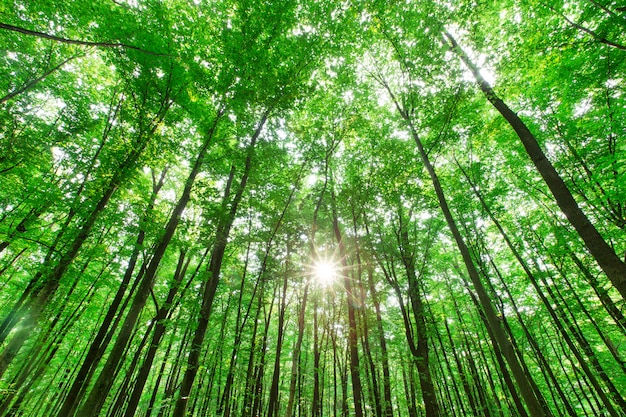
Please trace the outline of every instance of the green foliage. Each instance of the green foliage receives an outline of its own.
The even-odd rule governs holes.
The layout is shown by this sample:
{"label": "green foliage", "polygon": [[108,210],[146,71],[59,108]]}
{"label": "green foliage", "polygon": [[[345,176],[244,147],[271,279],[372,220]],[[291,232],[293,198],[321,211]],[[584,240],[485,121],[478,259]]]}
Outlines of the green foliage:
{"label": "green foliage", "polygon": [[[348,305],[355,310],[365,415],[382,415],[386,383],[394,416],[415,416],[425,406],[417,364],[407,342],[425,322],[431,372],[441,415],[520,415],[479,304],[415,143],[414,132],[423,143],[479,275],[517,353],[553,415],[607,415],[621,415],[626,387],[624,304],[564,216],[508,123],[496,112],[441,34],[451,32],[498,94],[525,121],[585,213],[621,259],[626,249],[625,51],[623,9],[596,1],[514,2],[510,1],[414,2],[108,0],[99,2],[0,0],[0,252],[0,415],[56,416],[101,325],[110,330],[93,371],[96,379],[121,331],[111,324],[128,316],[140,280],[153,258],[163,256],[110,389],[104,394],[101,415],[123,415],[149,349],[159,309],[170,308],[160,321],[165,327],[135,414],[168,416],[173,412],[202,309],[204,289],[211,281],[218,235],[231,220],[196,376],[186,409],[190,415],[284,415],[291,401],[293,415],[336,415],[355,412],[350,364]],[[331,284],[316,283],[312,265],[324,258],[347,266]],[[191,194],[164,254],[156,251],[190,180]],[[119,290],[122,302],[108,324],[104,316]],[[334,228],[336,219],[347,252],[341,260]],[[419,291],[422,313],[412,308],[409,291]],[[175,278],[181,253],[187,263],[179,285]],[[415,265],[417,282],[408,282],[407,259]],[[164,305],[171,290],[177,289],[172,303]],[[95,379],[87,383],[81,395],[88,395]],[[346,294],[344,277],[354,290]]]}

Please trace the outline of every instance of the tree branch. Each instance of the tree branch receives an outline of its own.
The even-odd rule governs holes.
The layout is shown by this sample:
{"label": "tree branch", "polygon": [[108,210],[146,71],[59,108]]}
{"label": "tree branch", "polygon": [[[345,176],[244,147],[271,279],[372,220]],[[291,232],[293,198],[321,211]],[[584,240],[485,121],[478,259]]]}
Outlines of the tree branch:
{"label": "tree branch", "polygon": [[47,71],[40,76],[28,82],[21,87],[14,90],[3,97],[0,98],[0,104],[1,104],[13,98],[18,95],[27,91],[38,83],[42,81],[46,78],[51,74],[59,69],[67,63],[72,60],[78,57],[78,55],[74,55],[66,59],[59,64],[53,68]]}
{"label": "tree branch", "polygon": [[559,14],[565,19],[567,23],[573,27],[578,29],[588,34],[593,37],[596,41],[613,47],[622,50],[626,50],[626,46],[616,43],[605,38],[600,35],[594,31],[583,26],[569,19],[568,17],[561,13],[557,12]]}
{"label": "tree branch", "polygon": [[58,42],[75,45],[86,46],[110,48],[118,48],[129,49],[151,55],[160,56],[169,56],[171,55],[145,50],[136,46],[123,43],[111,42],[100,42],[84,41],[64,38],[16,26],[0,22],[0,29],[3,29],[41,38],[48,39]]}

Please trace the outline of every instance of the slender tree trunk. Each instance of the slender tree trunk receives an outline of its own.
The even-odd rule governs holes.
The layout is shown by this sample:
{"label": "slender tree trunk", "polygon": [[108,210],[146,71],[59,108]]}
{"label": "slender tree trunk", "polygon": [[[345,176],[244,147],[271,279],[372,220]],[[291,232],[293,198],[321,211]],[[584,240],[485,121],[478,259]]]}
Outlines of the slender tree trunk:
{"label": "slender tree trunk", "polygon": [[274,417],[278,412],[278,396],[282,347],[283,343],[285,323],[285,318],[287,303],[287,293],[289,273],[289,266],[290,248],[288,243],[287,249],[285,269],[283,280],[282,294],[280,302],[277,329],[276,354],[274,364],[273,374],[270,389],[267,417]]}
{"label": "slender tree trunk", "polygon": [[[55,259],[61,251],[59,247],[63,245],[63,238],[72,230],[71,225],[73,220],[79,213],[77,207],[81,204],[81,200],[84,196],[84,191],[99,160],[100,155],[106,144],[110,131],[122,104],[121,99],[116,105],[111,104],[107,121],[98,147],[86,165],[82,180],[75,190],[64,221],[50,246],[40,268],[30,281],[18,300],[0,326],[0,344],[4,342],[6,337],[16,323],[25,318],[32,320],[28,311],[34,300],[40,292],[55,291],[56,280],[61,278],[54,275],[59,272],[63,274],[76,255],[86,239],[93,224],[107,204],[109,199],[116,190],[124,175],[124,170],[132,167],[149,139],[153,131],[147,136],[139,136],[135,151],[131,151],[124,162],[119,165],[112,179],[105,187],[103,195],[81,225],[76,227],[75,236],[69,238],[74,240],[66,243],[68,249],[62,253],[55,265]],[[26,225],[23,220],[18,226],[16,230],[25,229]],[[39,299],[35,307],[43,307]],[[23,332],[28,326],[21,325]],[[35,316],[32,325],[38,320]],[[66,264],[59,270],[59,266]],[[19,339],[16,344],[20,345]],[[35,311],[35,315],[40,314]]]}
{"label": "slender tree trunk", "polygon": [[93,340],[70,389],[56,417],[62,417],[71,415],[76,406],[76,402],[81,392],[89,382],[94,367],[98,362],[104,352],[104,343],[107,333],[116,331],[112,324],[115,316],[123,299],[135,269],[145,237],[145,230],[143,226],[149,221],[149,213],[151,213],[159,191],[162,188],[167,170],[163,170],[158,182],[153,182],[153,188],[146,212],[146,216],[144,217],[131,255],[123,277],[116,293],[99,328],[98,332]]}
{"label": "slender tree trunk", "polygon": [[[267,417],[273,417],[278,414],[278,393],[280,373],[280,362],[284,333],[284,326],[287,302],[287,290],[288,280],[290,272],[289,264],[290,248],[290,243],[288,240],[285,271],[279,315],[277,343],[276,354],[274,366],[274,372],[271,384]],[[282,223],[288,208],[295,196],[295,192],[298,187],[294,187],[291,192],[287,201],[282,211],[274,229],[268,245],[265,258],[266,259],[272,241],[279,228]],[[305,165],[303,164],[295,184],[298,184],[303,174]]]}
{"label": "slender tree trunk", "polygon": [[407,409],[409,417],[418,417],[417,408],[415,398],[415,391],[412,386],[414,386],[411,373],[409,368],[408,376],[407,373],[406,366],[403,362],[402,369],[404,391],[406,395]]}
{"label": "slender tree trunk", "polygon": [[505,291],[523,331],[531,346],[539,362],[542,371],[547,373],[549,378],[548,383],[551,381],[557,392],[570,417],[576,417],[576,414],[566,394],[563,390],[560,382],[556,377],[552,369],[552,366],[547,359],[535,338],[528,327],[525,323],[511,292],[504,278],[491,259],[492,266],[496,272],[501,284]]}
{"label": "slender tree trunk", "polygon": [[300,357],[305,329],[305,318],[310,282],[308,281],[304,285],[302,300],[300,304],[300,310],[298,316],[298,332],[296,341],[292,355],[292,367],[290,375],[289,394],[286,409],[284,417],[293,417],[293,407],[296,396],[296,386],[298,378],[300,374]]}
{"label": "slender tree trunk", "polygon": [[387,348],[387,343],[385,335],[379,298],[375,288],[372,269],[368,267],[368,284],[371,298],[375,309],[376,317],[376,327],[378,335],[381,352],[382,369],[383,379],[383,409],[385,417],[393,417],[393,407],[391,391],[391,381],[389,361],[389,354]]}
{"label": "slender tree trunk", "polygon": [[197,314],[197,309],[196,307],[190,315],[186,326],[185,327],[185,332],[174,357],[174,362],[172,365],[166,381],[165,388],[162,399],[161,399],[159,412],[156,416],[161,417],[168,415],[174,394],[178,384],[178,381],[182,367],[182,362],[184,359],[184,353],[187,349],[194,325],[195,325]]}
{"label": "slender tree trunk", "polygon": [[[564,305],[559,293],[558,287],[549,285],[546,279],[540,275],[540,279],[554,304],[560,320],[566,326],[570,333],[578,343],[585,355],[604,383],[615,404],[621,409],[620,414],[626,414],[626,401],[613,382],[609,377],[590,344],[576,323],[575,319],[569,317],[566,311],[570,308]],[[598,385],[599,395],[604,395],[601,388]],[[610,412],[616,412],[610,410],[609,403],[605,403]],[[533,260],[538,270],[537,260]]]}
{"label": "slender tree trunk", "polygon": [[321,353],[320,353],[319,330],[319,323],[318,319],[319,315],[318,308],[318,294],[315,294],[313,301],[313,393],[311,401],[311,417],[320,417],[321,413],[320,404],[320,377],[321,373],[320,364]]}
{"label": "slender tree trunk", "polygon": [[341,390],[342,394],[341,409],[341,413],[342,417],[347,417],[350,415],[349,412],[348,395],[349,397],[348,388],[348,368],[347,364],[349,360],[348,357],[350,351],[346,351],[345,354],[344,360],[341,364],[340,371]]}
{"label": "slender tree trunk", "polygon": [[[483,208],[497,227],[505,242],[529,278],[549,312],[555,324],[563,336],[565,341],[574,353],[583,369],[590,379],[595,388],[599,391],[602,400],[609,411],[610,415],[617,415],[615,410],[613,410],[611,404],[601,390],[595,379],[591,374],[584,360],[577,349],[572,342],[569,335],[565,333],[565,331],[550,302],[546,299],[535,278],[523,259],[522,256],[514,246],[508,235],[495,217],[474,185],[470,183],[475,195],[477,196]],[[604,371],[596,360],[594,362],[599,366],[601,375],[606,375]],[[619,404],[620,395],[618,394],[613,396]],[[567,403],[568,412],[573,412]],[[463,171],[465,177],[469,180],[467,174]],[[610,380],[604,378],[609,384],[611,386]],[[615,392],[614,385],[611,392]],[[548,289],[547,283],[544,283]],[[625,405],[622,402],[621,406]]]}
{"label": "slender tree trunk", "polygon": [[140,283],[135,297],[115,343],[103,368],[85,403],[77,412],[77,417],[93,417],[98,415],[114,380],[114,372],[123,356],[124,351],[130,338],[132,331],[149,296],[156,277],[156,273],[161,261],[179,223],[181,216],[191,197],[191,190],[204,160],[218,123],[223,113],[223,109],[220,109],[215,117],[188,177],[182,194],[172,212],[164,231],[155,248],[152,258]]}
{"label": "slender tree trunk", "polygon": [[589,269],[577,255],[576,253],[570,250],[570,256],[579,269],[592,287],[594,291],[606,310],[613,319],[615,323],[620,329],[623,335],[626,336],[626,318],[623,313],[614,302],[606,289],[602,287],[597,278]]}
{"label": "slender tree trunk", "polygon": [[106,205],[118,186],[119,177],[115,176],[108,188],[92,212],[71,244],[70,249],[63,255],[54,269],[39,281],[43,281],[42,285],[34,288],[30,294],[32,298],[25,306],[26,310],[20,322],[21,324],[0,356],[0,378],[31,334],[33,329],[38,322],[46,307],[51,300],[60,284],[61,279],[77,255],[79,251]]}
{"label": "slender tree trunk", "polygon": [[[471,382],[472,382],[473,390],[476,394],[479,409],[484,417],[492,417],[491,409],[488,402],[484,382],[479,374],[477,365],[473,355],[480,355],[481,349],[469,341],[467,334],[463,331],[462,335],[466,353],[465,360],[468,366]],[[488,368],[485,372],[489,372]],[[459,315],[462,313],[458,311]]]}
{"label": "slender tree trunk", "polygon": [[257,348],[257,338],[259,318],[262,308],[264,290],[263,288],[257,297],[257,304],[255,316],[253,323],[253,328],[251,338],[250,352],[248,356],[247,369],[245,383],[244,397],[239,415],[242,417],[252,415],[255,381],[255,359]]}
{"label": "slender tree trunk", "polygon": [[148,405],[146,411],[145,417],[151,417],[160,387],[161,381],[163,377],[166,366],[168,362],[173,345],[174,345],[173,340],[175,336],[176,328],[172,334],[172,340],[167,344],[167,348],[163,357],[156,379]]}
{"label": "slender tree trunk", "polygon": [[[21,306],[19,301],[20,308],[25,309],[20,328],[16,331],[11,340],[0,356],[0,377],[17,354],[28,337],[32,329],[38,322],[45,308],[55,294],[62,278],[76,257],[112,196],[123,182],[129,177],[137,162],[153,135],[159,123],[163,118],[172,102],[166,96],[162,111],[155,119],[151,129],[147,132],[140,133],[136,142],[129,153],[116,169],[101,196],[78,230],[54,267],[39,273],[34,277],[24,294],[30,299],[25,305]],[[96,157],[94,157],[79,191],[81,191],[96,161]],[[109,132],[110,126],[104,131],[102,143],[96,154],[97,156],[104,145]],[[23,296],[20,300],[25,301]]]}
{"label": "slender tree trunk", "polygon": [[[445,368],[450,378],[451,384],[444,384],[444,386],[449,393],[450,401],[450,412],[455,416],[457,415],[456,408],[461,409],[460,410],[460,414],[464,416],[467,415],[464,402],[460,399],[461,390],[458,385],[456,376],[454,374],[443,339],[436,326],[435,325],[433,330],[436,336],[436,339],[438,343],[438,348],[434,350],[436,356],[440,351],[443,358],[443,363],[445,364]],[[430,316],[434,315],[428,304]],[[454,345],[452,344],[453,354],[456,358],[454,351]],[[459,373],[463,370],[459,367],[458,369]],[[446,327],[448,334],[450,330]],[[441,360],[437,362],[441,364]],[[441,375],[444,375],[443,371]],[[454,399],[452,397],[454,393]],[[453,404],[456,403],[456,407]]]}
{"label": "slender tree trunk", "polygon": [[521,119],[497,95],[489,83],[483,78],[475,64],[468,57],[449,33],[443,33],[453,48],[473,74],[479,86],[487,98],[506,120],[516,132],[533,163],[544,180],[562,211],[584,242],[587,248],[619,293],[626,299],[626,264],[620,259],[583,212],[560,176],[539,145],[536,138]]}
{"label": "slender tree trunk", "polygon": [[[378,378],[378,371],[372,353],[369,342],[370,338],[368,322],[367,312],[364,308],[360,314],[363,331],[361,335],[361,341],[367,361],[368,367],[370,374],[368,378],[371,396],[374,404],[375,417],[383,417],[383,401],[381,398],[381,391]],[[364,290],[366,287],[364,284],[362,255],[358,236],[359,236],[357,220],[360,216],[354,204],[351,207],[354,242],[355,257],[357,266],[357,285]],[[370,281],[373,279],[370,268],[368,277]],[[370,293],[373,285],[369,285]],[[373,297],[372,293],[369,297]]]}
{"label": "slender tree trunk", "polygon": [[165,301],[160,307],[154,320],[156,324],[152,339],[142,365],[138,372],[132,392],[129,397],[124,417],[134,417],[140,400],[145,385],[160,343],[166,331],[166,325],[165,320],[170,316],[172,305],[180,287],[182,280],[186,273],[191,257],[185,261],[185,250],[180,250],[179,259],[172,284]]}
{"label": "slender tree trunk", "polygon": [[490,298],[481,281],[480,277],[470,253],[460,233],[447,203],[442,187],[414,126],[411,121],[408,114],[398,103],[387,84],[383,84],[391,96],[398,111],[408,125],[411,134],[417,146],[422,161],[431,179],[440,207],[460,252],[474,288],[477,292],[478,298],[494,337],[493,344],[499,347],[509,366],[526,404],[531,417],[538,417],[549,416],[544,411],[518,361],[508,336],[503,328]]}
{"label": "slender tree trunk", "polygon": [[433,184],[439,205],[461,254],[464,263],[485,314],[487,321],[494,334],[493,345],[499,347],[512,372],[521,394],[532,417],[542,417],[546,416],[539,401],[535,396],[531,386],[517,359],[511,343],[499,320],[490,298],[481,281],[480,276],[465,242],[453,218],[438,177],[431,163],[407,111],[402,108],[386,83],[380,80],[391,96],[397,110],[408,125],[411,134],[417,146],[420,156]]}
{"label": "slender tree trunk", "polygon": [[[260,357],[258,362],[255,366],[254,376],[255,375],[252,393],[253,393],[253,403],[250,416],[258,416],[262,415],[262,402],[264,395],[265,387],[264,383],[266,366],[268,339],[271,319],[276,299],[277,284],[274,289],[269,308],[265,315],[264,319],[265,323],[262,341],[260,351]],[[262,309],[266,310],[267,306]],[[246,415],[241,417],[247,417]]]}
{"label": "slender tree trunk", "polygon": [[[74,311],[64,318],[64,322],[57,329],[57,324],[61,319],[65,308],[68,304],[67,299],[61,306],[52,322],[40,337],[35,346],[29,353],[30,358],[20,370],[10,384],[13,390],[1,399],[0,404],[0,416],[8,409],[14,394],[19,394],[15,402],[7,414],[13,415],[18,413],[21,405],[28,395],[32,393],[31,389],[36,386],[48,366],[61,346],[62,342],[74,323],[84,311],[86,307],[92,300],[98,280],[96,279]],[[99,276],[109,267],[109,263],[103,267]]]}
{"label": "slender tree trunk", "polygon": [[184,375],[179,394],[173,414],[174,417],[184,417],[190,392],[198,370],[199,358],[206,332],[213,302],[219,281],[222,263],[231,228],[244,192],[252,166],[252,160],[256,143],[272,108],[268,108],[263,115],[250,142],[244,170],[237,192],[231,203],[230,211],[218,227],[207,273],[208,281],[204,288],[199,320],[189,353],[187,369]]}
{"label": "slender tree trunk", "polygon": [[[242,319],[241,312],[244,307],[242,303],[250,256],[250,248],[251,244],[249,242],[246,252],[246,260],[244,266],[244,271],[239,289],[239,294],[237,308],[237,316],[235,320],[234,341],[223,391],[217,409],[217,414],[226,417],[230,417],[232,401],[231,394],[234,382],[236,365],[244,329],[247,323],[252,309],[253,303],[249,303]],[[261,279],[257,279],[255,284],[251,299],[254,300],[261,283]]]}
{"label": "slender tree trunk", "polygon": [[[360,323],[363,330],[361,334],[361,342],[367,363],[366,371],[370,375],[366,375],[368,383],[370,402],[374,404],[374,415],[377,417],[383,417],[383,414],[381,394],[378,377],[379,373],[374,359],[369,341],[371,336],[370,335],[367,317],[364,310],[362,310]],[[359,285],[362,285],[362,280],[359,280]]]}
{"label": "slender tree trunk", "polygon": [[[303,291],[302,300],[300,304],[300,310],[298,316],[298,334],[292,355],[292,367],[290,375],[289,394],[284,417],[293,417],[293,407],[296,396],[296,386],[301,369],[300,358],[305,329],[305,316],[309,292],[310,280],[306,280]],[[323,187],[318,197],[317,203],[314,210],[310,236],[310,244],[311,256],[313,260],[317,260],[317,255],[315,245],[315,239],[317,228],[317,223],[318,215],[328,183],[328,165],[329,155],[327,154],[325,162],[325,179]]]}
{"label": "slender tree trunk", "polygon": [[0,23],[0,29],[12,31],[24,34],[30,36],[39,37],[61,43],[76,45],[96,47],[107,48],[115,48],[130,49],[151,55],[162,56],[163,54],[145,50],[135,46],[122,43],[108,42],[95,42],[78,40],[65,38],[16,26],[4,23]]}
{"label": "slender tree trunk", "polygon": [[[108,417],[114,417],[121,413],[126,402],[129,388],[131,387],[135,370],[141,358],[144,348],[150,339],[150,335],[154,326],[157,321],[153,318],[147,328],[139,344],[136,349],[131,361],[131,362],[126,370],[126,373],[122,382],[118,387],[115,399],[109,407],[108,414],[107,412]],[[129,356],[130,346],[125,356]]]}
{"label": "slender tree trunk", "polygon": [[331,195],[333,222],[333,229],[338,246],[342,269],[343,281],[346,293],[347,301],[349,330],[348,335],[348,344],[350,359],[350,372],[352,385],[355,417],[364,417],[362,402],[362,389],[360,375],[360,368],[358,348],[358,338],[356,320],[355,305],[358,299],[353,290],[350,274],[348,271],[347,256],[345,246],[339,224],[336,208],[334,192],[331,191]]}
{"label": "slender tree trunk", "polygon": [[[400,229],[398,233],[401,257],[407,276],[409,287],[408,291],[412,309],[416,324],[416,329],[417,343],[415,346],[413,339],[409,340],[410,347],[416,363],[422,396],[424,402],[426,417],[437,417],[440,415],[435,388],[431,374],[429,360],[429,347],[427,330],[422,297],[415,266],[414,254],[409,241],[407,226],[400,206],[399,206],[399,219]],[[426,252],[423,256],[425,263],[428,256]]]}

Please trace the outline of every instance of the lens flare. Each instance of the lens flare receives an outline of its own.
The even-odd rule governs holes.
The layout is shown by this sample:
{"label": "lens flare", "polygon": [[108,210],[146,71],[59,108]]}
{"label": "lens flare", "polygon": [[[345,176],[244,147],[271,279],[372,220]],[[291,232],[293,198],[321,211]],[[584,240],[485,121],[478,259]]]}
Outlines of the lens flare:
{"label": "lens flare", "polygon": [[313,269],[313,275],[316,282],[320,285],[324,287],[328,286],[332,284],[337,280],[338,274],[338,269],[336,265],[332,261],[323,259],[315,262]]}

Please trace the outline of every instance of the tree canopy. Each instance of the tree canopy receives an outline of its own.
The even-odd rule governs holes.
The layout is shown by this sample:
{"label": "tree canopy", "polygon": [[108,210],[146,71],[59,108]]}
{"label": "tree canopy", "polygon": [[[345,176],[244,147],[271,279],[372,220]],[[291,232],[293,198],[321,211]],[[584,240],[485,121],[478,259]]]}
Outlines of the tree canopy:
{"label": "tree canopy", "polygon": [[608,0],[482,1],[122,0],[84,1],[0,0],[0,416],[261,416],[265,417],[622,416],[626,414],[626,95],[626,8]]}

